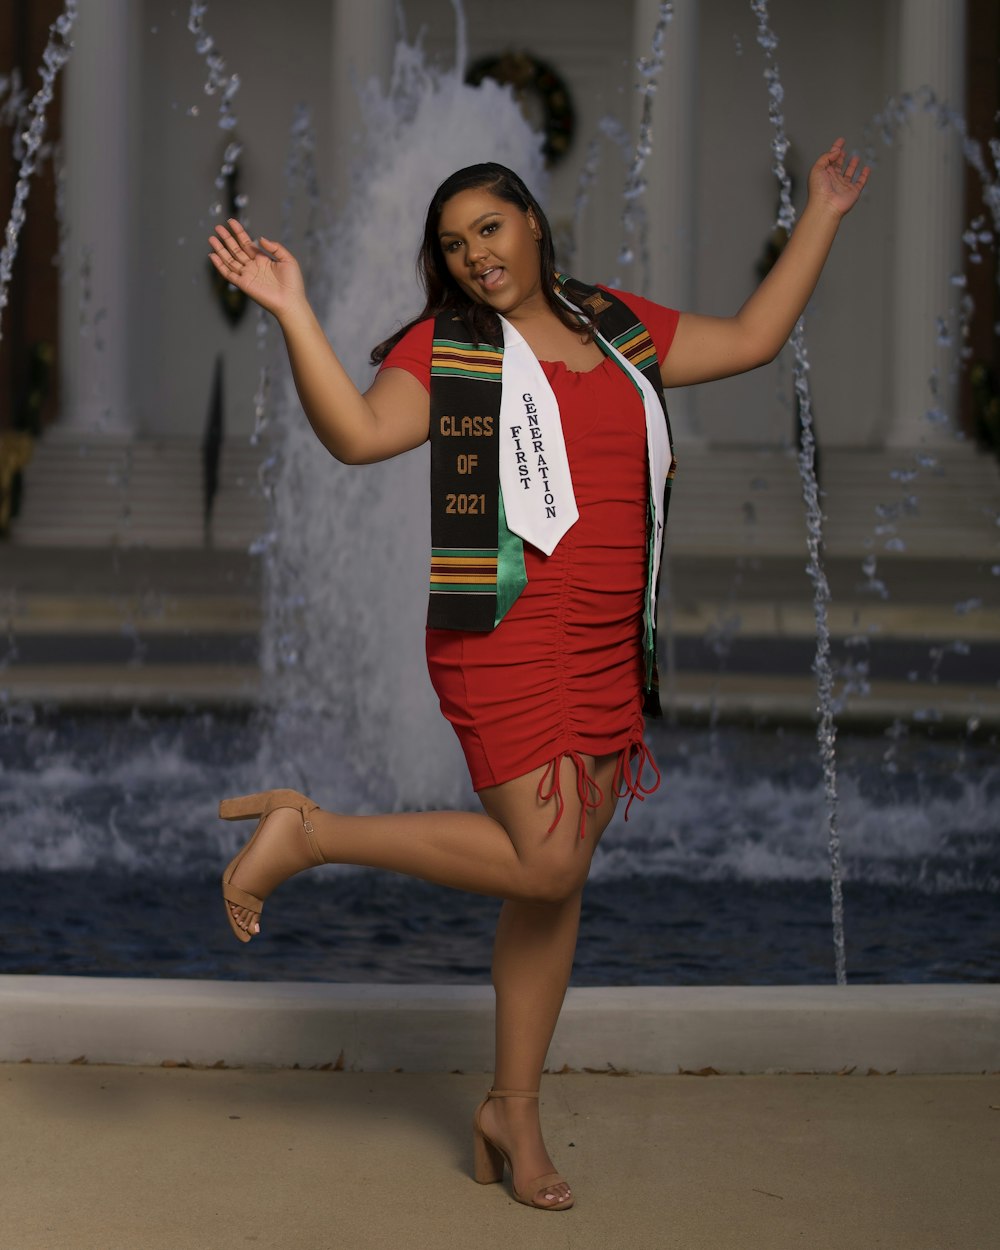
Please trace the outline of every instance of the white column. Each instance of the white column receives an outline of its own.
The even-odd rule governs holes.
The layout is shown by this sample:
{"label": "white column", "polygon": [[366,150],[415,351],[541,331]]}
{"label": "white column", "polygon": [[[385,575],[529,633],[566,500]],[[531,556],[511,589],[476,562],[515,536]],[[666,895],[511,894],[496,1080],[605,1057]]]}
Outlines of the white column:
{"label": "white column", "polygon": [[331,99],[335,191],[339,198],[347,191],[352,151],[352,142],[361,131],[361,110],[358,91],[374,77],[386,88],[391,73],[396,35],[396,0],[332,0]]}
{"label": "white column", "polygon": [[[963,158],[955,131],[938,127],[932,114],[918,111],[898,137],[899,152],[893,251],[892,373],[891,418],[885,442],[891,446],[913,446],[950,441],[957,426],[957,388],[948,375],[954,351],[937,347],[937,318],[946,318],[954,334],[955,322],[953,312],[962,293],[949,279],[962,268]],[[964,106],[965,5],[955,0],[900,0],[896,92],[916,92],[923,86],[931,87],[937,99],[961,112]],[[926,415],[931,408],[941,408],[951,417],[947,426],[935,425]],[[930,381],[935,366],[940,370],[937,396],[932,393]]]}
{"label": "white column", "polygon": [[[645,169],[646,182],[647,244],[650,259],[648,289],[638,292],[668,306],[692,310],[695,278],[696,99],[699,15],[698,0],[674,0],[674,15],[666,29],[664,60],[653,101],[652,122],[652,152]],[[668,400],[675,442],[699,441],[694,387],[671,390]],[[659,0],[635,0],[633,22],[633,53],[636,60],[649,57],[660,10]],[[642,98],[637,92],[633,128],[636,135],[642,108]],[[642,274],[636,268],[633,272],[641,284]]]}
{"label": "white column", "polygon": [[124,432],[134,424],[128,384],[133,310],[130,304],[130,263],[135,198],[133,192],[137,64],[139,53],[139,23],[142,7],[129,0],[94,0],[81,6],[73,34],[74,49],[63,80],[63,141],[65,164],[65,237],[60,305],[61,406],[59,428],[76,432]]}

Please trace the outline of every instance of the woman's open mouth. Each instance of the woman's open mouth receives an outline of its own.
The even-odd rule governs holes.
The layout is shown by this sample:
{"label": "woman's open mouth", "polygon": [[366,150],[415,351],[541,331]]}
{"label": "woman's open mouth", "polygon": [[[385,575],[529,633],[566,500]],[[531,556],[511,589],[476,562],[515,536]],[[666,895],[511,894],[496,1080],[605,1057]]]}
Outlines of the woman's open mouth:
{"label": "woman's open mouth", "polygon": [[491,291],[495,289],[502,283],[505,272],[502,266],[494,266],[485,270],[477,276],[477,280],[485,291]]}

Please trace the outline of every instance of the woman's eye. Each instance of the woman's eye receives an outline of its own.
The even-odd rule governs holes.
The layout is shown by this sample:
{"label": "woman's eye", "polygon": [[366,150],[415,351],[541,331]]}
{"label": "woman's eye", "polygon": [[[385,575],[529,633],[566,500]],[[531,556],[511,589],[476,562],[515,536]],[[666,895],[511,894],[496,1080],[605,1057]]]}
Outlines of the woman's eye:
{"label": "woman's eye", "polygon": [[499,227],[500,223],[498,222],[493,222],[485,225],[482,230],[483,235],[493,234]]}
{"label": "woman's eye", "polygon": [[453,252],[457,249],[459,245],[457,241],[453,240],[444,245],[444,252]]}

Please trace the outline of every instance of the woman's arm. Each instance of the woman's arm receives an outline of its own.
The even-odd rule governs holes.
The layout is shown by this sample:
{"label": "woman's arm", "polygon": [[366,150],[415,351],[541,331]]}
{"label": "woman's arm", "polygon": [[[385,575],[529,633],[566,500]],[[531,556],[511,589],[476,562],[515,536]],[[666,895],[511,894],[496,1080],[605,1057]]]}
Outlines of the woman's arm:
{"label": "woman's arm", "polygon": [[868,165],[858,172],[859,158],[854,156],[843,169],[844,139],[838,139],[810,170],[808,203],[774,267],[734,317],[724,318],[681,313],[669,353],[660,371],[665,386],[680,386],[718,379],[750,370],[773,360],[787,340],[813,293],[841,220],[857,200],[870,174]]}
{"label": "woman's arm", "polygon": [[307,299],[299,265],[280,243],[262,238],[257,246],[237,220],[230,218],[229,229],[219,224],[211,240],[211,261],[222,275],[276,317],[285,339],[295,385],[304,410],[318,438],[332,455],[345,463],[358,464],[386,460],[425,442],[429,431],[429,396],[419,382],[403,369],[385,369],[365,394],[360,393],[335,355]]}

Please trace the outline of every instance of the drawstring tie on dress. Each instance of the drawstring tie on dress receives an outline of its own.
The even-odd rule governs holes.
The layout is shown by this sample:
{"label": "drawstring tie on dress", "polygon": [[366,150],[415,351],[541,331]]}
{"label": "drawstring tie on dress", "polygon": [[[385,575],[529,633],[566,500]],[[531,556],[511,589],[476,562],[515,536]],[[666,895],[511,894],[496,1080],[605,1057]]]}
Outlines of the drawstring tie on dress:
{"label": "drawstring tie on dress", "polygon": [[[583,758],[579,752],[571,750],[560,753],[548,764],[537,788],[537,798],[541,804],[555,798],[556,813],[547,833],[551,834],[559,824],[565,805],[561,788],[561,762],[568,757],[576,767],[577,790],[581,805],[579,832],[581,839],[585,837],[587,813],[600,807],[604,800],[603,791],[588,771]],[[641,734],[626,745],[618,754],[613,781],[613,793],[620,799],[628,795],[624,816],[627,822],[632,802],[636,799],[642,801],[657,790],[661,782],[661,773]],[[647,765],[653,772],[652,784],[644,784],[644,775]]]}
{"label": "drawstring tie on dress", "polygon": [[[604,799],[603,793],[593,777],[588,772],[582,756],[576,751],[570,750],[557,755],[549,764],[538,785],[537,794],[539,802],[543,803],[554,797],[556,801],[556,814],[547,832],[551,834],[558,824],[565,805],[561,790],[560,766],[563,758],[569,758],[576,768],[578,797],[581,803],[579,834],[581,839],[585,837],[587,813],[600,807]],[[546,784],[549,782],[550,774],[552,779],[546,790]]]}
{"label": "drawstring tie on dress", "polygon": [[[627,822],[631,803],[637,798],[641,801],[658,789],[661,781],[661,773],[648,747],[641,736],[627,743],[619,754],[614,776],[613,791],[616,797],[622,799],[627,792],[629,796],[625,809],[624,817]],[[647,762],[656,777],[652,785],[644,786],[642,779]],[[638,761],[633,775],[632,769],[633,759]]]}

